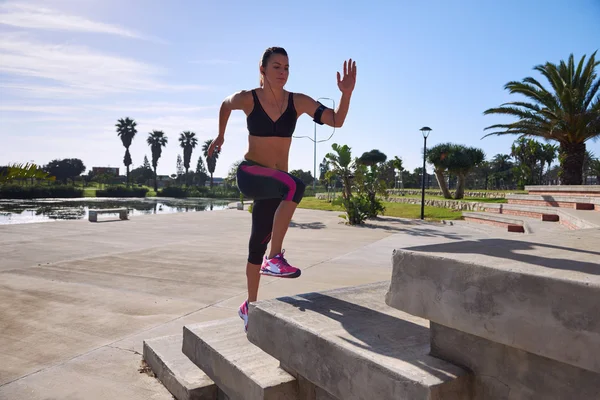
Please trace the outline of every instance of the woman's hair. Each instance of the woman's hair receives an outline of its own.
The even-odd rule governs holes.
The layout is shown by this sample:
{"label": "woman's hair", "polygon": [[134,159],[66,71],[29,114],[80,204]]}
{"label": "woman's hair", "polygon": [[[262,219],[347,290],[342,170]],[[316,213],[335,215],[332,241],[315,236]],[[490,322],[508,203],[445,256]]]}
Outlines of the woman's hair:
{"label": "woman's hair", "polygon": [[[269,47],[264,51],[260,64],[261,67],[266,68],[267,65],[270,58],[272,54],[278,54],[283,55],[287,57],[288,55],[285,49],[281,47]],[[260,73],[260,86],[262,87],[264,84],[264,78],[262,73]]]}

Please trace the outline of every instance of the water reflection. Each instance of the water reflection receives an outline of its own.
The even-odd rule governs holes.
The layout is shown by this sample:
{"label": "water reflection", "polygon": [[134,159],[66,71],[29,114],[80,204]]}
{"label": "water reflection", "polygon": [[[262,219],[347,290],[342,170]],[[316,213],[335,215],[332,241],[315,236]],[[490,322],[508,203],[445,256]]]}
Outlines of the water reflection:
{"label": "water reflection", "polygon": [[10,200],[0,199],[0,224],[16,224],[60,220],[68,220],[87,219],[89,209],[123,208],[128,207],[130,216],[154,214],[163,214],[183,212],[211,211],[225,209],[232,200],[214,199],[188,199],[154,198],[135,199],[127,198],[78,198],[76,199],[44,199],[22,200]]}

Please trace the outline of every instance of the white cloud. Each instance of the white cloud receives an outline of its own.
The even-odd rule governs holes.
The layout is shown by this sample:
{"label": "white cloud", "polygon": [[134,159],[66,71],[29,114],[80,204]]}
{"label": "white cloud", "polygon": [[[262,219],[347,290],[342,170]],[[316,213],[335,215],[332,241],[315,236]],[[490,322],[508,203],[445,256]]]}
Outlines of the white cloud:
{"label": "white cloud", "polygon": [[38,42],[20,34],[0,34],[0,72],[16,77],[49,81],[50,84],[25,83],[19,82],[2,82],[0,87],[22,94],[38,97],[94,97],[107,94],[150,91],[175,91],[208,90],[209,86],[168,84],[161,81],[159,77],[166,74],[165,70],[133,59],[97,52],[86,47],[63,44],[50,44]]}
{"label": "white cloud", "polygon": [[90,20],[84,17],[66,14],[50,9],[30,4],[12,3],[0,4],[0,24],[29,29],[58,30],[63,31],[97,33],[116,35],[124,37],[139,39],[149,39],[142,35],[133,31],[118,26]]}

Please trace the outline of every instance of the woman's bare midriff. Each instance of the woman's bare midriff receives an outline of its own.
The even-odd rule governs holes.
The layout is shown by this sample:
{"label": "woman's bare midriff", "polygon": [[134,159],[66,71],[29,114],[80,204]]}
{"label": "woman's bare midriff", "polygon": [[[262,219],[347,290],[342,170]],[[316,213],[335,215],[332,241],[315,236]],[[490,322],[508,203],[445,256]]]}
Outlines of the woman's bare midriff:
{"label": "woman's bare midriff", "polygon": [[262,137],[249,135],[249,148],[244,157],[246,159],[260,164],[266,167],[287,171],[288,165],[289,150],[291,145],[291,138],[273,137]]}

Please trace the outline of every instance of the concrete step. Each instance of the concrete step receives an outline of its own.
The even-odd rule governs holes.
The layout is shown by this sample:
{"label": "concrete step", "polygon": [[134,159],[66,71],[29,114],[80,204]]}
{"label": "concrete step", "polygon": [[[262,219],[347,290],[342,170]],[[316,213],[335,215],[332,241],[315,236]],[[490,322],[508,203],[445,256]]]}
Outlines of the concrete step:
{"label": "concrete step", "polygon": [[301,376],[338,399],[409,399],[413,400],[428,399],[462,400],[469,398],[471,377],[466,370],[429,355],[430,347],[430,334],[427,321],[389,307],[383,302],[389,282],[373,284],[261,301],[250,304],[248,339],[262,349],[280,361],[285,368]]}
{"label": "concrete step", "polygon": [[600,210],[600,197],[569,196],[565,195],[532,195],[510,194],[506,196],[509,204],[517,204],[547,207],[551,207],[568,208],[580,210]]}
{"label": "concrete step", "polygon": [[516,218],[511,218],[494,213],[470,212],[463,212],[464,221],[487,224],[504,228],[509,232],[526,233],[530,233],[528,226],[523,220]]}
{"label": "concrete step", "polygon": [[390,287],[385,302],[390,306],[454,329],[584,369],[600,373],[600,302],[600,254],[597,250],[600,242],[600,230],[590,230],[583,235],[542,236],[535,242],[501,239],[465,241],[427,246],[416,246],[411,250],[396,250],[393,257],[393,273]]}
{"label": "concrete step", "polygon": [[485,212],[518,216],[541,219],[539,220],[558,222],[572,230],[581,229],[588,229],[600,227],[600,225],[590,221],[597,218],[596,213],[576,210],[562,209],[555,207],[545,207],[515,204],[491,204],[484,204]]}
{"label": "concrete step", "polygon": [[600,185],[545,185],[547,186],[542,185],[538,186],[525,186],[525,190],[530,194],[541,195],[560,195],[577,196],[600,197]]}
{"label": "concrete step", "polygon": [[298,386],[294,377],[279,367],[278,361],[248,341],[240,318],[236,317],[222,320],[184,326],[183,341],[183,353],[198,367],[207,374],[231,400],[298,400]]}
{"label": "concrete step", "polygon": [[143,345],[143,358],[155,374],[157,378],[177,400],[217,400],[217,388],[213,381],[204,373],[193,364],[182,352],[182,334],[167,336],[144,340]]}

